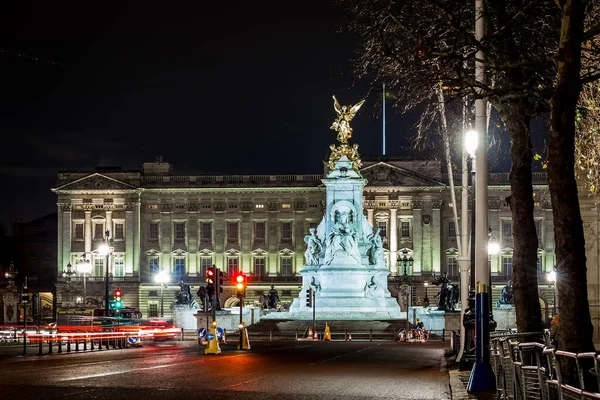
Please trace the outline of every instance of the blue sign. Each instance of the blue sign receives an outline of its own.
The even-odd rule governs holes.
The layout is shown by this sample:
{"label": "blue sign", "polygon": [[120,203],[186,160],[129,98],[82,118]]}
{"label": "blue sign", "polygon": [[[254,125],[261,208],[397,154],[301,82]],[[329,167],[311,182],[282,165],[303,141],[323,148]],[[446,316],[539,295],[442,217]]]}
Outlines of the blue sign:
{"label": "blue sign", "polygon": [[198,337],[201,339],[203,339],[205,336],[206,338],[207,332],[205,328],[200,328],[198,331]]}
{"label": "blue sign", "polygon": [[127,338],[128,343],[132,345],[134,345],[138,343],[139,342],[139,338],[137,337],[131,337],[131,336]]}
{"label": "blue sign", "polygon": [[209,333],[207,338],[208,338],[209,341],[214,340],[215,337],[213,333]]}
{"label": "blue sign", "polygon": [[222,338],[223,334],[223,328],[219,327],[217,327],[217,338]]}

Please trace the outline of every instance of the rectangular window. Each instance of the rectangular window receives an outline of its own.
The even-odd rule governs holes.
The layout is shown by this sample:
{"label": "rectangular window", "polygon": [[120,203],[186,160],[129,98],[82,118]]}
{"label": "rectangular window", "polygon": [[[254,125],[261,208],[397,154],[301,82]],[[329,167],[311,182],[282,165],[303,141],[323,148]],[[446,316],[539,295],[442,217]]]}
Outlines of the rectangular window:
{"label": "rectangular window", "polygon": [[541,276],[543,272],[542,271],[542,259],[541,255],[538,255],[537,260],[537,272],[538,276]]}
{"label": "rectangular window", "polygon": [[212,266],[212,257],[201,257],[201,266],[200,264],[201,271],[200,269],[201,276],[205,278],[206,276],[206,270],[210,267]]}
{"label": "rectangular window", "polygon": [[283,205],[282,203],[282,208],[286,209],[290,209],[291,208],[291,204],[289,203],[284,203]]}
{"label": "rectangular window", "polygon": [[230,277],[234,277],[239,271],[239,261],[238,257],[229,257],[227,260],[227,276]]}
{"label": "rectangular window", "polygon": [[409,238],[410,236],[410,222],[408,221],[401,221],[401,237],[404,238]]}
{"label": "rectangular window", "polygon": [[104,224],[100,223],[95,223],[94,226],[94,239],[97,240],[103,240],[104,238]]}
{"label": "rectangular window", "polygon": [[512,256],[503,256],[502,259],[502,266],[503,272],[505,277],[508,278],[512,277],[512,271],[513,261]]}
{"label": "rectangular window", "polygon": [[210,222],[202,222],[201,225],[201,241],[205,242],[209,242],[212,241],[212,223]]}
{"label": "rectangular window", "polygon": [[292,223],[290,222],[283,222],[282,225],[282,229],[281,236],[283,241],[290,241],[292,238]]}
{"label": "rectangular window", "polygon": [[118,277],[123,277],[124,275],[124,258],[122,257],[114,257],[113,274],[113,276]]}
{"label": "rectangular window", "polygon": [[386,237],[387,235],[387,222],[385,221],[378,221],[377,224],[377,228],[381,229],[380,230],[380,234],[382,237]]}
{"label": "rectangular window", "polygon": [[115,232],[114,239],[117,240],[123,240],[124,238],[124,224],[122,223],[115,223]]}
{"label": "rectangular window", "polygon": [[541,228],[542,222],[542,220],[540,219],[535,219],[534,222],[535,222],[536,234],[539,240],[542,232],[542,226]]}
{"label": "rectangular window", "polygon": [[100,257],[102,258],[95,258],[94,261],[94,276],[96,276],[101,277],[105,275],[104,265],[104,261],[105,261],[104,257]]}
{"label": "rectangular window", "polygon": [[256,204],[255,207],[257,209],[264,209],[264,204]]}
{"label": "rectangular window", "polygon": [[257,277],[262,277],[266,276],[266,267],[265,258],[263,257],[258,257],[254,258],[254,275],[259,276]]}
{"label": "rectangular window", "polygon": [[290,257],[282,257],[281,260],[281,264],[280,275],[283,276],[292,276],[292,258]]}
{"label": "rectangular window", "polygon": [[185,238],[185,223],[176,222],[174,225],[175,234],[174,236],[175,240],[184,240]]}
{"label": "rectangular window", "polygon": [[152,276],[159,273],[159,262],[158,258],[149,258],[148,261],[149,274]]}
{"label": "rectangular window", "polygon": [[512,238],[512,221],[510,220],[503,220],[502,223],[503,237],[506,238]]}
{"label": "rectangular window", "polygon": [[174,269],[174,274],[177,279],[178,279],[184,276],[186,272],[185,262],[185,258],[179,257],[175,258]]}
{"label": "rectangular window", "polygon": [[265,232],[265,222],[256,222],[255,225],[255,240],[260,241],[264,241],[266,237]]}
{"label": "rectangular window", "polygon": [[158,317],[158,304],[156,303],[148,303],[148,314],[150,318],[154,318]]}
{"label": "rectangular window", "polygon": [[447,272],[449,277],[459,277],[459,273],[458,269],[457,258],[453,256],[449,256],[451,257],[447,257]]}
{"label": "rectangular window", "polygon": [[150,223],[149,228],[149,240],[158,240],[159,232],[159,223],[157,222],[153,222],[155,223]]}
{"label": "rectangular window", "polygon": [[228,225],[228,235],[227,233],[228,242],[237,242],[238,240],[238,223],[236,222],[229,222]]}
{"label": "rectangular window", "polygon": [[74,239],[77,240],[84,240],[84,224],[82,223],[75,223],[74,232]]}
{"label": "rectangular window", "polygon": [[450,221],[448,225],[448,238],[451,239],[455,239],[456,237],[456,228],[455,221]]}

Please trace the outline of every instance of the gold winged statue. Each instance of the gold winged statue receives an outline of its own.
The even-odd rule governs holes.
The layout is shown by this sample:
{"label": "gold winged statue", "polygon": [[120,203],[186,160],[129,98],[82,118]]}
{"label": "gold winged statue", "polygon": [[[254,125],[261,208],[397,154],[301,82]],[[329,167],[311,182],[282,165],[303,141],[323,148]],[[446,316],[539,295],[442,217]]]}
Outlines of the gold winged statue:
{"label": "gold winged statue", "polygon": [[365,101],[365,98],[358,103],[353,106],[341,106],[334,94],[333,98],[334,100],[334,108],[338,115],[336,119],[333,123],[330,129],[332,129],[338,132],[337,139],[342,145],[348,145],[348,140],[352,135],[352,129],[350,126],[350,122],[354,117],[361,107]]}

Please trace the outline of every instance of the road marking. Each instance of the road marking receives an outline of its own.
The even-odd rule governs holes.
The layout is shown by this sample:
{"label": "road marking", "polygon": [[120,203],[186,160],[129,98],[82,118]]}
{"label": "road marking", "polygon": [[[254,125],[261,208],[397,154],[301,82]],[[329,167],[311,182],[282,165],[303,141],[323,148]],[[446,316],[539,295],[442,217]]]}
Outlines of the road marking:
{"label": "road marking", "polygon": [[230,385],[217,388],[214,390],[220,390],[227,389],[242,385],[264,379],[263,377],[259,377],[259,378],[248,380],[235,384]]}

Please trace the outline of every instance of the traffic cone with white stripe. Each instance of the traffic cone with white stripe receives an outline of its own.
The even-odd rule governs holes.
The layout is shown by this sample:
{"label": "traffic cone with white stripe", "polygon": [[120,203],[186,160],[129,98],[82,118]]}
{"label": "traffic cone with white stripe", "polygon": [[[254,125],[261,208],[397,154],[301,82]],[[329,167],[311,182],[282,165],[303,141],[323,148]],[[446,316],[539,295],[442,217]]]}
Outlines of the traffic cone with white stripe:
{"label": "traffic cone with white stripe", "polygon": [[309,326],[308,331],[308,335],[307,335],[309,339],[313,337],[312,327],[311,329]]}
{"label": "traffic cone with white stripe", "polygon": [[348,341],[352,341],[352,337],[350,332],[348,335]]}
{"label": "traffic cone with white stripe", "polygon": [[315,329],[313,340],[318,340],[318,333]]}
{"label": "traffic cone with white stripe", "polygon": [[226,339],[226,331],[224,328],[222,337],[220,345],[221,344],[227,344]]}

